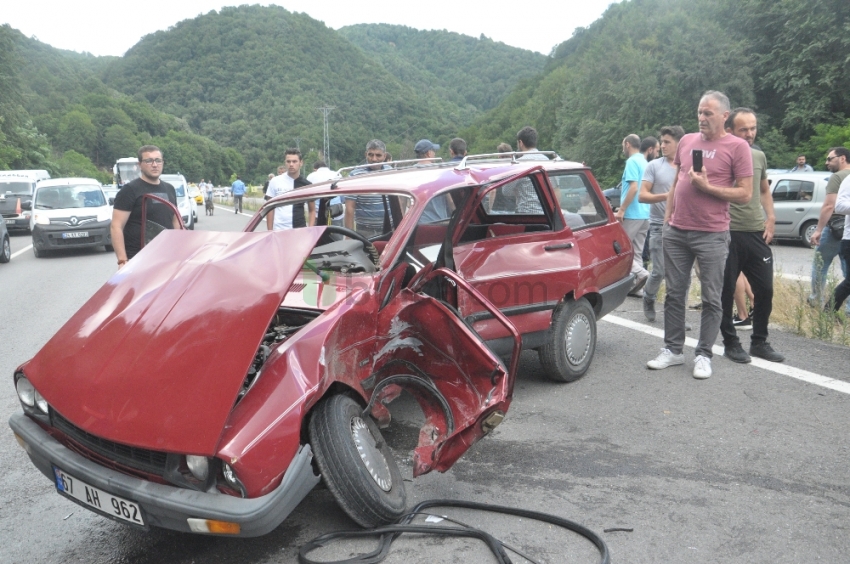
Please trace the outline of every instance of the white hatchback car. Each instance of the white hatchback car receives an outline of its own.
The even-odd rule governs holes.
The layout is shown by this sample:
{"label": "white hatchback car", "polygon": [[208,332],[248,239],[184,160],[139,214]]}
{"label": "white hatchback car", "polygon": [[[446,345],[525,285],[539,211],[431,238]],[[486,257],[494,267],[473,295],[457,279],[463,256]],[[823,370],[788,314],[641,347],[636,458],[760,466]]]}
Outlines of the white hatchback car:
{"label": "white hatchback car", "polygon": [[775,231],[775,239],[790,239],[799,241],[811,247],[811,238],[816,228],[820,211],[825,195],[826,184],[833,173],[824,171],[808,172],[793,172],[768,170],[768,180],[772,192],[776,218]]}
{"label": "white hatchback car", "polygon": [[91,178],[59,178],[39,181],[33,196],[32,213],[30,219],[30,228],[32,233],[33,251],[36,257],[43,257],[53,250],[102,246],[109,252],[113,251],[110,232],[112,209],[103,192],[100,182]]}

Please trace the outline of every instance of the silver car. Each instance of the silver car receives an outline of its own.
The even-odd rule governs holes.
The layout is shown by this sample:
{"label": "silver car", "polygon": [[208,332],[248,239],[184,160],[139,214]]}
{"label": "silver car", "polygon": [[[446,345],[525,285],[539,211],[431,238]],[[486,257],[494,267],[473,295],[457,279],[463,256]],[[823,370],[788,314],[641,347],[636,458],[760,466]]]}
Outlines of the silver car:
{"label": "silver car", "polygon": [[775,236],[778,239],[798,240],[811,247],[811,239],[816,227],[820,210],[825,196],[825,190],[828,180],[832,173],[826,171],[806,172],[790,172],[768,171],[768,180],[772,192],[776,217]]}

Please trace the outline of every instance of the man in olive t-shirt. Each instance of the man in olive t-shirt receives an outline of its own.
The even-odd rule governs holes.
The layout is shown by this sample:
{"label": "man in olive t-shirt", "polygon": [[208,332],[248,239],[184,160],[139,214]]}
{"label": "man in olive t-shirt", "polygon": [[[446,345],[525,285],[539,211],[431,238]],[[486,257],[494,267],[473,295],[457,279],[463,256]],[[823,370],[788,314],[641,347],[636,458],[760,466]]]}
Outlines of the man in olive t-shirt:
{"label": "man in olive t-shirt", "polygon": [[[726,124],[727,131],[737,137],[744,139],[751,147],[754,172],[752,197],[747,204],[730,204],[730,242],[724,276],[724,284],[721,296],[722,315],[721,328],[725,350],[723,355],[735,362],[751,363],[751,355],[775,362],[783,362],[784,356],[773,350],[768,341],[768,321],[772,310],[773,288],[773,257],[769,244],[773,237],[775,222],[774,206],[766,172],[766,158],[763,152],[752,147],[757,133],[757,118],[754,112],[747,108],[737,108],[729,114]],[[749,354],[743,349],[736,333],[732,317],[732,308],[736,283],[741,272],[745,274],[753,290],[754,299],[752,319],[753,329]]]}

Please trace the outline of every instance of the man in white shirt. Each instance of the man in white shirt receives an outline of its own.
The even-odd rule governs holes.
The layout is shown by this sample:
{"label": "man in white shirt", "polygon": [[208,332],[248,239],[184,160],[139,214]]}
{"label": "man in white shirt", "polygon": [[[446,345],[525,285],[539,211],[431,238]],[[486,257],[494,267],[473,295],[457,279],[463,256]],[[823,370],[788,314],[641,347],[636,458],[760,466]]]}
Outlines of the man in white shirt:
{"label": "man in white shirt", "polygon": [[[300,179],[300,172],[302,161],[300,150],[290,148],[284,152],[284,164],[287,173],[274,177],[270,182],[266,194],[266,198],[270,199],[296,189],[296,181]],[[293,228],[293,208],[290,204],[270,210],[266,217],[267,230],[284,230]],[[302,184],[307,182],[298,182],[298,188]]]}

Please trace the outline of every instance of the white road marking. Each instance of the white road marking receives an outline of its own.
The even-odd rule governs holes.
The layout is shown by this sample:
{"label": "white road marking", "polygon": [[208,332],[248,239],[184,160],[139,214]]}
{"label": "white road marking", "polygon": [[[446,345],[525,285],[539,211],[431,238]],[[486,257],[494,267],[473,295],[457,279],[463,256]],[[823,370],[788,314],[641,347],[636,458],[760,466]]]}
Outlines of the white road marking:
{"label": "white road marking", "polygon": [[[802,381],[850,395],[850,383],[811,372],[784,364],[770,362],[753,356],[751,365],[782,375],[797,379]],[[660,328],[653,327],[609,314],[601,320],[626,328],[641,332],[662,339],[664,338],[664,331]],[[698,343],[697,339],[686,337],[685,346],[695,349]],[[714,355],[722,356],[724,351],[722,346],[716,345],[711,348]]]}
{"label": "white road marking", "polygon": [[11,255],[11,258],[14,258],[22,254],[27,251],[31,250],[33,246],[31,243],[30,245],[16,252]]}
{"label": "white road marking", "polygon": [[[229,213],[230,211],[234,211],[234,210],[227,207],[224,207],[220,205],[216,205],[214,206],[218,209],[224,210]],[[241,213],[237,215],[241,215],[249,217],[253,217],[254,214],[245,213]]]}

